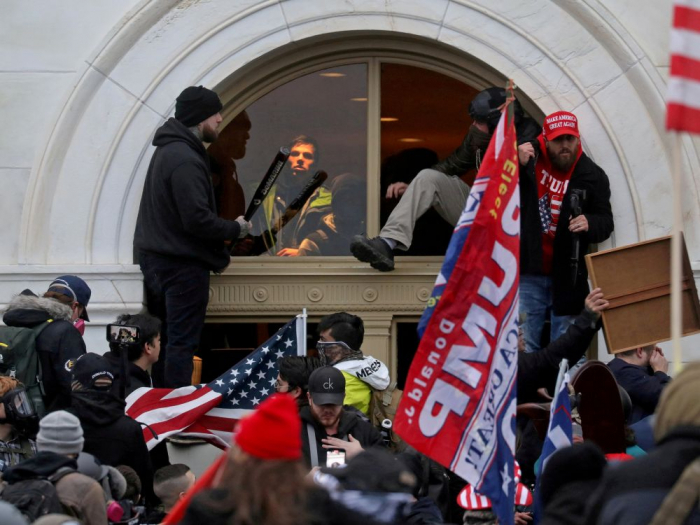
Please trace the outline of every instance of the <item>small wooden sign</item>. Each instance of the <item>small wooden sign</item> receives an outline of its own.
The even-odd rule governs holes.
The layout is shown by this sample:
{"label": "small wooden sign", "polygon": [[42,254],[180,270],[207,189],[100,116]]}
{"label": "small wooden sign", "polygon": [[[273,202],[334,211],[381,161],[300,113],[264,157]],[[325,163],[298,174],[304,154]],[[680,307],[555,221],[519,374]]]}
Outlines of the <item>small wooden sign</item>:
{"label": "small wooden sign", "polygon": [[[586,263],[593,287],[600,287],[611,305],[602,314],[604,334],[609,353],[614,354],[642,346],[670,340],[670,286],[671,236],[586,255]],[[700,332],[700,305],[686,247],[683,241],[683,255],[682,306],[683,311],[682,334],[688,335]]]}

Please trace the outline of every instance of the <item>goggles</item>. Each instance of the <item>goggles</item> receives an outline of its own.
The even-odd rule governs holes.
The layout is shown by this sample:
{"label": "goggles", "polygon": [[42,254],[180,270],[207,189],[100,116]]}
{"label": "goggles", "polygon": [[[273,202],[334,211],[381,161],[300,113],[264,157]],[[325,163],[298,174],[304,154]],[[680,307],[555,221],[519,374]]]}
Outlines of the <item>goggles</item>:
{"label": "goggles", "polygon": [[354,352],[354,350],[346,343],[342,341],[318,341],[316,346],[322,367],[338,360],[342,355],[342,354]]}
{"label": "goggles", "polygon": [[19,387],[11,390],[4,395],[0,400],[4,406],[5,410],[5,418],[0,422],[12,424],[20,433],[27,435],[31,435],[35,434],[38,427],[38,415],[31,399],[23,387]]}
{"label": "goggles", "polygon": [[316,344],[316,348],[319,352],[324,351],[331,348],[335,346],[339,346],[344,349],[350,351],[354,350],[346,343],[342,341],[318,341]]}

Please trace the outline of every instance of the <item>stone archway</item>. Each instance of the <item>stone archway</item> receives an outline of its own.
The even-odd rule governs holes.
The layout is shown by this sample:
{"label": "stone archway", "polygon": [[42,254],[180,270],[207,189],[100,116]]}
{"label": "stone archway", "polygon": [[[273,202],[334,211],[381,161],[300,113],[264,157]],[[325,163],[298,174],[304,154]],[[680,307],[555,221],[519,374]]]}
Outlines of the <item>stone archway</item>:
{"label": "stone archway", "polygon": [[[663,127],[663,80],[625,28],[609,19],[597,0],[570,3],[553,0],[489,2],[450,0],[412,3],[371,0],[362,3],[306,0],[229,2],[225,0],[144,0],[94,51],[58,117],[38,161],[33,168],[23,205],[18,263],[36,273],[87,273],[89,282],[105,281],[105,291],[94,294],[99,322],[107,322],[126,307],[137,310],[142,300],[140,273],[132,264],[132,236],[143,182],[152,150],[150,142],[156,127],[173,112],[175,97],[185,85],[204,84],[221,92],[229,111],[329,53],[376,52],[408,52],[444,60],[445,68],[456,67],[471,72],[477,87],[509,76],[542,114],[564,108],[578,114],[587,151],[607,172],[611,181],[616,232],[604,246],[621,245],[665,234],[670,230],[670,179]],[[698,156],[690,139],[685,144],[684,207],[686,224],[698,223]],[[376,318],[375,336],[386,342],[395,305],[364,297],[366,289],[347,286]],[[425,299],[424,284],[431,281],[436,269],[425,265],[422,269],[396,282],[406,281],[403,293],[413,305],[403,312],[417,312]],[[273,262],[266,268],[241,267],[233,270],[252,280],[267,272],[283,282],[289,270]],[[700,259],[700,230],[688,229],[686,237],[692,261]],[[315,287],[300,286],[295,301],[302,303],[317,297]],[[255,291],[234,286],[216,291],[224,298]],[[214,302],[211,311],[223,317],[242,314]],[[375,278],[358,268],[350,272],[360,281]],[[323,270],[328,274],[349,272],[330,266]],[[382,296],[384,283],[375,282],[372,288]],[[286,312],[285,308],[267,310],[271,316]],[[319,301],[320,311],[334,306]]]}
{"label": "stone archway", "polygon": [[[607,170],[611,178],[616,225],[615,244],[624,244],[667,232],[670,196],[664,188],[668,165],[658,116],[663,108],[654,71],[645,67],[643,53],[622,29],[604,23],[592,1],[562,8],[555,3],[542,1],[527,8],[511,2],[485,7],[475,2],[433,2],[419,5],[364,3],[362,11],[348,9],[347,3],[325,3],[321,14],[317,2],[253,3],[246,9],[224,1],[202,2],[146,2],[98,49],[60,114],[41,160],[33,170],[23,212],[20,264],[127,264],[131,262],[131,237],[142,181],[150,154],[148,143],[157,124],[172,113],[173,100],[183,85],[200,83],[221,87],[230,101],[237,93],[232,81],[265,69],[259,65],[302,47],[309,37],[329,46],[349,35],[358,42],[372,42],[383,34],[422,42],[424,48],[447,49],[466,57],[514,79],[519,86],[545,113],[561,107],[578,112],[589,153]],[[693,180],[687,183],[689,219],[695,219],[697,197]],[[692,258],[696,258],[698,240],[691,234],[688,239]]]}

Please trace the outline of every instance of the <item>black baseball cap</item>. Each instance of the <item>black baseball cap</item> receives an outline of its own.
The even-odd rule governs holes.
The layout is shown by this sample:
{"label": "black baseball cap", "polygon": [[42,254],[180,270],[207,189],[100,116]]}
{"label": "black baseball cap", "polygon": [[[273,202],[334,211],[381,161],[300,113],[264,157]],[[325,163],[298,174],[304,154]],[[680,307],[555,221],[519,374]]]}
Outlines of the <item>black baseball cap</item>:
{"label": "black baseball cap", "polygon": [[324,405],[328,404],[337,405],[343,405],[345,397],[345,379],[341,371],[331,366],[326,366],[315,369],[309,378],[308,391],[315,405]]}
{"label": "black baseball cap", "polygon": [[78,383],[84,388],[90,390],[98,390],[103,391],[110,390],[115,377],[112,369],[108,361],[103,357],[94,353],[86,353],[79,357],[72,368],[73,381]]}

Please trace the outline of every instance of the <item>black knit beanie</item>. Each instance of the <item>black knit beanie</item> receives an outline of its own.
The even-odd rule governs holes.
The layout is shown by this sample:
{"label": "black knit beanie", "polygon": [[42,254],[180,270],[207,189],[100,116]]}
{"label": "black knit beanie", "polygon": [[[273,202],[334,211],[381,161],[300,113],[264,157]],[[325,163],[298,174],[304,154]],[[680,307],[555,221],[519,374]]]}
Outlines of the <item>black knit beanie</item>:
{"label": "black knit beanie", "polygon": [[201,86],[189,86],[176,98],[176,105],[175,118],[187,127],[195,126],[220,111],[223,106],[217,94],[213,91]]}

